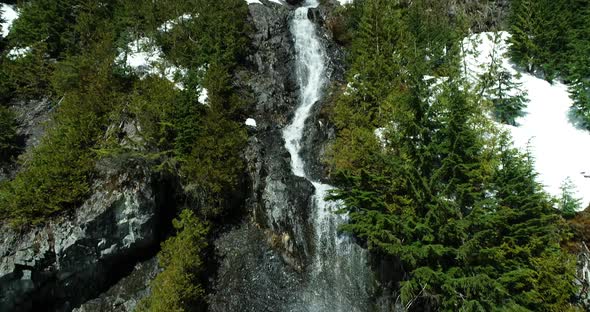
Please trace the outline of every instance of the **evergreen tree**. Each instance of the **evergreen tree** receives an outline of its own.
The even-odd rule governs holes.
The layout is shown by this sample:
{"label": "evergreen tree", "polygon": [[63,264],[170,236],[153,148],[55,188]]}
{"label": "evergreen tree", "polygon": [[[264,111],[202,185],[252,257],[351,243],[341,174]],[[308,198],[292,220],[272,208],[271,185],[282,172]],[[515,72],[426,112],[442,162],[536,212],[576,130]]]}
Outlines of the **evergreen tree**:
{"label": "evergreen tree", "polygon": [[151,283],[151,294],[142,300],[136,310],[144,312],[163,312],[172,311],[176,312],[193,311],[202,311],[204,304],[203,299],[205,291],[200,282],[203,263],[202,255],[204,250],[208,245],[206,238],[209,231],[209,226],[198,218],[191,210],[184,209],[178,219],[173,220],[173,225],[176,232],[176,236],[171,237],[162,244],[162,249],[158,255],[159,266],[164,269]]}
{"label": "evergreen tree", "polygon": [[561,194],[558,200],[558,207],[564,217],[572,218],[581,207],[581,199],[576,197],[576,191],[575,186],[569,177],[560,185]]}
{"label": "evergreen tree", "polygon": [[510,18],[511,22],[510,56],[515,63],[523,67],[530,73],[534,72],[537,68],[537,59],[539,58],[540,48],[535,40],[538,33],[541,32],[537,19],[536,12],[538,8],[537,1],[531,0],[518,0],[512,2],[511,7],[512,9]]}
{"label": "evergreen tree", "polygon": [[[399,289],[401,301],[409,311],[419,311],[426,306],[445,311],[545,311],[570,309],[569,301],[575,290],[572,286],[574,262],[560,249],[559,244],[565,235],[560,219],[547,196],[536,182],[532,162],[524,155],[509,147],[508,139],[500,136],[484,114],[480,96],[473,95],[461,77],[458,45],[462,24],[457,20],[445,35],[428,35],[431,27],[445,20],[419,18],[437,11],[425,10],[423,6],[431,3],[427,1],[416,1],[400,11],[402,18],[398,27],[400,34],[395,50],[400,72],[385,95],[366,97],[367,107],[386,108],[389,114],[380,144],[370,144],[375,122],[355,122],[363,118],[362,114],[340,130],[335,146],[343,151],[339,144],[352,141],[350,133],[362,133],[365,144],[357,144],[354,148],[362,148],[352,157],[334,156],[336,169],[335,181],[339,188],[332,195],[333,199],[343,200],[351,221],[342,228],[362,239],[376,255],[385,254],[400,260],[406,277]],[[514,116],[520,107],[519,102],[508,102],[512,77],[505,75],[499,79],[491,76],[485,92],[499,95],[498,105]],[[359,108],[350,99],[358,91],[354,89],[335,106],[337,120],[343,112],[351,115]],[[361,75],[356,77],[358,85],[370,91],[372,80]],[[437,84],[424,80],[425,75],[435,76],[444,72],[447,79],[439,79]],[[436,50],[446,51],[437,61]]]}
{"label": "evergreen tree", "polygon": [[502,66],[502,58],[498,51],[498,47],[503,44],[501,34],[497,32],[488,37],[493,41],[494,47],[490,56],[491,60],[490,64],[484,64],[486,70],[479,78],[479,94],[492,102],[494,115],[497,121],[507,124],[515,125],[515,119],[523,115],[522,110],[525,108],[528,101],[526,91],[522,91],[522,83],[518,82],[519,76],[515,76],[507,69]]}
{"label": "evergreen tree", "polygon": [[586,56],[590,55],[590,6],[587,6],[585,10],[582,10],[581,18],[576,25],[579,27],[570,30],[570,41],[571,55],[569,59],[568,78],[571,82],[569,89],[574,101],[573,107],[575,112],[581,120],[584,127],[590,130],[590,59]]}

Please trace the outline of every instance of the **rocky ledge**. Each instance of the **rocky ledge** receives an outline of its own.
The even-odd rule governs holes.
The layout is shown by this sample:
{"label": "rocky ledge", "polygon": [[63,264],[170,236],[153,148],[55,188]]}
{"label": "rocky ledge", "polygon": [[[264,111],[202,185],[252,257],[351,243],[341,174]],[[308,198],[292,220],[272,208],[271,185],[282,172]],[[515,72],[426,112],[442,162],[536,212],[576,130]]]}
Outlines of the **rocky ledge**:
{"label": "rocky ledge", "polygon": [[55,219],[46,224],[23,231],[17,231],[8,225],[3,225],[0,236],[0,311],[68,311],[89,299],[95,297],[122,277],[130,273],[137,261],[147,258],[154,254],[159,243],[159,223],[164,221],[159,218],[157,206],[160,201],[155,177],[144,162],[135,160],[128,160],[117,165],[111,160],[102,162],[98,166],[99,177],[94,184],[92,195],[83,205],[70,215]]}

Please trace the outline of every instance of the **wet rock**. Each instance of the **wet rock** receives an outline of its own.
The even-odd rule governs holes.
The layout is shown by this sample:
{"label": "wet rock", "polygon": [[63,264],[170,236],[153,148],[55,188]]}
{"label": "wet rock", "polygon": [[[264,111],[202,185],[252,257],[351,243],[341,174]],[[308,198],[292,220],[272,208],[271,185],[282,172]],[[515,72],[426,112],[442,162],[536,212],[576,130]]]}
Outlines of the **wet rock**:
{"label": "wet rock", "polygon": [[255,29],[251,39],[254,52],[248,58],[249,70],[239,73],[239,79],[243,87],[252,91],[256,103],[253,108],[254,118],[259,129],[274,128],[281,128],[288,123],[288,118],[297,102],[296,92],[298,88],[296,78],[294,74],[295,56],[292,44],[293,40],[289,31],[289,20],[290,10],[285,6],[275,4],[266,6],[254,5],[249,5],[250,21]]}
{"label": "wet rock", "polygon": [[291,5],[299,5],[304,1],[302,0],[286,0],[287,3]]}
{"label": "wet rock", "polygon": [[114,166],[113,162],[107,161],[98,167],[100,174],[93,186],[92,196],[79,208],[70,215],[57,218],[44,225],[32,228],[23,232],[17,231],[4,224],[0,233],[0,311],[67,311],[79,304],[97,295],[129,272],[137,261],[152,253],[158,242],[157,230],[159,221],[156,207],[157,197],[152,188],[153,178],[146,164],[140,161],[127,161],[119,166]]}
{"label": "wet rock", "polygon": [[216,255],[220,260],[219,274],[213,287],[213,293],[208,297],[209,311],[218,312],[238,311],[243,312],[270,312],[289,311],[288,307],[293,304],[293,295],[301,282],[296,273],[284,265],[279,254],[266,243],[266,236],[263,231],[250,224],[246,223],[225,234],[216,241],[215,245]]}
{"label": "wet rock", "polygon": [[579,290],[576,302],[586,310],[590,310],[590,250],[584,242],[580,243],[580,250],[578,254],[577,269],[576,279],[576,283],[579,287]]}
{"label": "wet rock", "polygon": [[313,186],[306,180],[293,175],[290,166],[290,156],[285,147],[281,131],[288,123],[298,103],[298,93],[295,72],[295,52],[289,26],[291,12],[286,6],[270,5],[266,6],[249,6],[251,19],[256,31],[252,36],[254,51],[249,59],[251,65],[248,71],[240,74],[240,80],[243,87],[252,90],[256,104],[250,113],[258,123],[255,135],[250,139],[245,155],[248,166],[248,172],[252,185],[247,207],[252,213],[254,221],[263,228],[271,230],[269,236],[288,238],[277,240],[275,247],[281,249],[284,260],[297,269],[301,269],[309,252],[310,231],[308,219],[309,215],[310,199],[313,194]]}
{"label": "wet rock", "polygon": [[150,283],[160,271],[156,257],[136,265],[133,272],[128,276],[124,278],[98,298],[89,301],[83,304],[79,308],[72,310],[75,312],[132,312],[140,301],[150,293]]}
{"label": "wet rock", "polygon": [[[325,47],[327,56],[326,65],[326,72],[327,80],[331,84],[327,84],[321,102],[315,104],[312,109],[313,110],[306,122],[303,138],[302,151],[306,159],[306,171],[312,180],[321,181],[327,184],[329,175],[328,168],[323,161],[327,159],[327,155],[328,145],[335,137],[336,130],[329,117],[325,109],[332,104],[331,102],[334,96],[334,90],[338,90],[339,86],[346,85],[345,76],[345,49],[340,45],[335,43],[329,30],[324,27],[318,27],[323,46]],[[313,15],[317,22],[327,20],[332,13],[332,10],[339,5],[329,1],[329,4],[313,10]]]}

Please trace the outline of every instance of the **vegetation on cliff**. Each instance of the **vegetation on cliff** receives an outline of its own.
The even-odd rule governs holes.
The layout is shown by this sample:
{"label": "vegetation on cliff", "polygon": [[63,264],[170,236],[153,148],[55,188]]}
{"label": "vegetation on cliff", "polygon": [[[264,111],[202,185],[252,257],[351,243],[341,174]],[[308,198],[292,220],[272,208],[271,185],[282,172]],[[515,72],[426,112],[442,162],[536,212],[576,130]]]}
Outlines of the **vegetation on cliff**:
{"label": "vegetation on cliff", "polygon": [[407,309],[418,311],[428,305],[446,311],[573,311],[575,260],[559,247],[568,236],[566,223],[536,180],[531,157],[512,148],[509,139],[487,117],[493,109],[501,121],[510,123],[518,112],[511,103],[519,103],[516,99],[493,105],[472,87],[461,71],[462,43],[469,23],[461,14],[447,14],[452,2],[426,0],[407,2],[365,0],[356,2],[349,9],[353,19],[351,33],[349,83],[337,98],[333,107],[333,120],[338,129],[331,160],[338,189],[331,197],[344,201],[351,222],[342,229],[361,238],[376,255],[388,255],[400,260],[407,275],[399,286],[399,297]]}
{"label": "vegetation on cliff", "polygon": [[[179,174],[184,185],[202,206],[211,207],[207,214],[223,214],[228,205],[224,194],[238,185],[243,169],[240,153],[246,140],[246,131],[242,123],[242,112],[249,96],[239,93],[232,84],[232,74],[247,49],[246,26],[247,6],[244,1],[228,0],[212,2],[201,0],[165,1],[121,1],[93,2],[74,0],[47,1],[35,0],[20,5],[20,17],[14,23],[6,40],[0,69],[2,97],[3,106],[19,100],[49,97],[55,105],[47,133],[38,147],[21,157],[21,168],[16,177],[0,186],[0,218],[22,225],[45,222],[48,217],[78,206],[89,196],[97,159],[106,155],[124,155],[151,159],[157,168]],[[128,51],[128,42],[150,36],[161,48],[169,65],[184,69],[180,89],[164,77],[157,75],[146,76],[119,64],[121,51]],[[1,114],[2,154],[13,155],[17,146],[11,114]],[[137,121],[141,144],[120,143],[121,131],[114,130],[125,118]],[[198,102],[203,89],[208,91],[207,103]],[[19,55],[10,55],[17,48],[24,52]],[[193,17],[178,20],[180,15]]]}

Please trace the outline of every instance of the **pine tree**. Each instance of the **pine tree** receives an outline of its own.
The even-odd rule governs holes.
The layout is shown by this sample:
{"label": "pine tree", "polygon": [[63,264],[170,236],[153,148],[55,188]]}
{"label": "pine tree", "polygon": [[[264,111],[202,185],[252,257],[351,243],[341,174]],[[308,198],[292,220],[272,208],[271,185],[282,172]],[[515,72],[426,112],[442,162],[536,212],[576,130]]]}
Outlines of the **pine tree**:
{"label": "pine tree", "polygon": [[511,125],[516,125],[516,118],[523,116],[523,109],[525,108],[528,101],[526,92],[521,91],[522,83],[514,81],[513,75],[508,70],[502,70],[496,73],[497,80],[495,84],[489,91],[489,96],[493,104],[495,118],[500,122]]}
{"label": "pine tree", "polygon": [[574,111],[581,121],[583,126],[590,130],[590,59],[586,56],[590,55],[590,7],[586,7],[579,15],[583,17],[578,21],[577,28],[573,28],[570,32],[570,46],[571,54],[569,58],[568,79],[571,82],[569,88],[570,93],[574,102],[573,105]]}
{"label": "pine tree", "polygon": [[[494,211],[499,212],[498,221],[494,226],[496,232],[495,251],[499,257],[497,265],[501,265],[498,278],[514,303],[519,306],[535,311],[544,310],[567,310],[569,299],[574,290],[572,282],[575,262],[560,247],[560,243],[566,236],[566,227],[554,208],[550,200],[536,180],[533,161],[530,155],[521,153],[511,147],[508,139],[504,136],[499,143],[499,168],[495,173],[493,193],[496,199]],[[562,265],[556,264],[562,261]]]}
{"label": "pine tree", "polygon": [[[407,311],[419,311],[428,306],[443,311],[540,311],[569,309],[568,301],[574,290],[571,283],[574,263],[558,246],[564,236],[560,219],[550,200],[536,181],[532,163],[526,156],[509,147],[509,139],[499,136],[484,113],[479,96],[473,95],[460,76],[458,47],[445,41],[453,36],[452,32],[445,36],[430,36],[424,30],[436,24],[419,17],[435,12],[422,9],[429,1],[415,1],[402,11],[401,36],[396,51],[399,55],[400,76],[386,96],[373,97],[368,105],[392,107],[380,146],[375,150],[370,144],[354,146],[363,148],[364,156],[358,162],[336,162],[338,188],[331,198],[343,200],[351,221],[342,228],[362,239],[377,256],[383,254],[400,259],[406,277],[400,284],[400,298]],[[491,79],[487,88],[504,100],[509,99],[512,77],[505,75],[497,82]],[[447,47],[442,67],[432,60],[433,52],[425,47]],[[423,80],[424,75],[435,75],[440,70],[449,78],[434,85]],[[372,134],[374,125],[370,123],[358,123],[355,132]],[[344,101],[335,110],[355,110],[354,102]],[[521,106],[498,102],[512,114]],[[371,85],[370,78],[358,77],[358,85]],[[349,132],[339,131],[340,138]]]}
{"label": "pine tree", "polygon": [[576,190],[571,178],[567,177],[560,187],[561,194],[558,200],[558,207],[561,212],[564,216],[569,218],[574,217],[576,213],[581,207],[581,199],[576,197]]}
{"label": "pine tree", "polygon": [[162,245],[162,249],[158,255],[158,261],[163,270],[151,283],[151,293],[139,303],[137,310],[144,312],[159,312],[172,311],[176,312],[189,311],[201,311],[200,307],[204,305],[203,298],[205,293],[204,288],[199,282],[203,268],[202,254],[207,245],[206,237],[209,231],[209,225],[202,221],[189,209],[184,209],[177,219],[173,220],[173,225],[177,235],[166,240]]}
{"label": "pine tree", "polygon": [[511,7],[512,9],[510,18],[511,22],[510,55],[513,61],[524,68],[531,73],[535,71],[537,67],[537,58],[539,57],[540,49],[535,40],[535,37],[539,31],[535,13],[536,5],[536,1],[528,0],[518,0],[512,2]]}
{"label": "pine tree", "polygon": [[520,75],[515,76],[507,69],[502,66],[502,58],[497,49],[502,43],[502,38],[500,33],[496,33],[489,39],[493,39],[494,47],[490,55],[491,63],[487,67],[485,72],[479,78],[479,94],[492,102],[494,115],[497,121],[514,126],[516,118],[523,115],[522,110],[525,108],[528,101],[526,91],[522,89],[522,84],[518,80]]}

